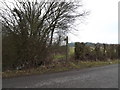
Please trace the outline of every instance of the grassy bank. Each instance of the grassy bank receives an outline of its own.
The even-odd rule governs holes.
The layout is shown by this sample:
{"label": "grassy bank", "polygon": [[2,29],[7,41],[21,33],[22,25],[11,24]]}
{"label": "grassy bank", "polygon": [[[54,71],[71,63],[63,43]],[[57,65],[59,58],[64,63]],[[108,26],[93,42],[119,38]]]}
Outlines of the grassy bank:
{"label": "grassy bank", "polygon": [[42,74],[56,72],[66,71],[74,69],[78,69],[87,68],[93,67],[106,65],[113,64],[117,64],[118,62],[118,60],[115,60],[111,61],[88,61],[82,62],[84,61],[74,62],[70,62],[66,64],[62,63],[54,64],[47,66],[42,66],[37,68],[33,68],[26,70],[20,70],[8,71],[2,72],[2,77],[5,78],[14,77],[27,75],[31,75]]}

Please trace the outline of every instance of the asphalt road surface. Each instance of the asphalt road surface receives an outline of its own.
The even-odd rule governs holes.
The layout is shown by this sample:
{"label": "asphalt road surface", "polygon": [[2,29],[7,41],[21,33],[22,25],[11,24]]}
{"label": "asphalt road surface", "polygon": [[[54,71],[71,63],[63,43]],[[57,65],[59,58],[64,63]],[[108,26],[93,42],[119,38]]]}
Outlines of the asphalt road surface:
{"label": "asphalt road surface", "polygon": [[4,89],[5,88],[118,88],[118,65],[116,64],[112,65],[110,65],[98,67],[89,68],[87,69],[75,70],[63,72],[48,74],[40,75],[36,75],[20,77],[7,79],[3,79],[2,84]]}

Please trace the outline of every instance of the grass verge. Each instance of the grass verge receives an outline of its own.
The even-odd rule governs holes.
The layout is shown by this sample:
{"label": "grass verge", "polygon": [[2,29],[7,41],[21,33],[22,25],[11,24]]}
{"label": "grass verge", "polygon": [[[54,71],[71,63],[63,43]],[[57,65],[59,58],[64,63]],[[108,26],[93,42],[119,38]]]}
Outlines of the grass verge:
{"label": "grass verge", "polygon": [[118,60],[114,60],[112,61],[86,61],[82,62],[84,61],[74,62],[70,62],[66,64],[61,63],[55,64],[57,65],[51,64],[53,65],[47,66],[48,67],[43,66],[36,68],[34,68],[26,70],[20,70],[8,71],[2,72],[2,77],[4,78],[8,78],[20,76],[31,75],[35,75],[40,74],[38,75],[42,74],[56,72],[66,71],[74,69],[78,69],[87,68],[93,67],[106,65],[113,64],[117,64],[118,62]]}

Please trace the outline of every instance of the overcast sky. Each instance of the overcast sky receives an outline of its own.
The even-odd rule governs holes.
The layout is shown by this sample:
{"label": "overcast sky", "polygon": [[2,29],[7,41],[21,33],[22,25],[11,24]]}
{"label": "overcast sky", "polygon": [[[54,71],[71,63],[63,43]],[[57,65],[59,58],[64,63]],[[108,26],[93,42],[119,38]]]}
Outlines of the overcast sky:
{"label": "overcast sky", "polygon": [[83,2],[84,8],[88,9],[91,12],[89,16],[87,16],[86,21],[82,24],[78,25],[77,27],[79,30],[79,32],[74,32],[75,35],[71,34],[69,34],[69,42],[77,42],[75,41],[82,42],[91,42],[98,43],[96,42],[105,43],[118,43],[118,1],[120,0],[83,0]]}
{"label": "overcast sky", "polygon": [[75,32],[71,32],[74,34],[69,34],[69,42],[89,42],[98,43],[96,42],[105,43],[118,43],[118,1],[120,1],[120,0],[81,0],[83,1],[83,5],[85,9],[90,11],[90,15],[86,17],[85,22],[83,22],[83,23],[76,26],[76,28],[80,31]]}

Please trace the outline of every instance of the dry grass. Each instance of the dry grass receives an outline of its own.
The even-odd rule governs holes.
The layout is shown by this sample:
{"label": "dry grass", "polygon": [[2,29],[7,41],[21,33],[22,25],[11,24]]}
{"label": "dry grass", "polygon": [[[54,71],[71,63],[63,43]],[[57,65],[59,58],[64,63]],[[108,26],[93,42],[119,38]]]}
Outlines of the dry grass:
{"label": "dry grass", "polygon": [[50,66],[43,66],[36,68],[25,70],[20,70],[8,71],[2,72],[2,77],[5,78],[14,77],[19,76],[30,75],[41,74],[48,73],[57,72],[66,71],[74,69],[88,68],[93,67],[106,65],[119,63],[118,62],[118,60],[114,60],[112,61],[86,61],[82,62],[84,61],[74,62],[70,62],[66,64],[61,63],[49,65]]}

